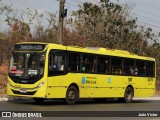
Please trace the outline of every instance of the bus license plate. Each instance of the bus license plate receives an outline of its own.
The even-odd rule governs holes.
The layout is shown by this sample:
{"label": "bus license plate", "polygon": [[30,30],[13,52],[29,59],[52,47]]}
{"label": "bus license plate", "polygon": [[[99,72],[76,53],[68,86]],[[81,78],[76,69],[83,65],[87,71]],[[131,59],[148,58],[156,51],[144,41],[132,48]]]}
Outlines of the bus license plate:
{"label": "bus license plate", "polygon": [[26,93],[26,90],[22,89],[20,89],[21,94],[22,93]]}

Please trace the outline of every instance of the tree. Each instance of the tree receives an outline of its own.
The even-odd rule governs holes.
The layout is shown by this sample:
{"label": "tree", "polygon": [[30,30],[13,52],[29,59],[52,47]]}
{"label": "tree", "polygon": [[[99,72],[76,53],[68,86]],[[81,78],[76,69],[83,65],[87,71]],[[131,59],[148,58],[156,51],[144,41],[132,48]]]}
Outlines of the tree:
{"label": "tree", "polygon": [[[110,2],[109,0],[100,0],[99,4],[87,3],[87,2],[80,6],[79,10],[73,12],[73,19],[69,19],[70,23],[69,23],[72,27],[67,31],[73,31],[70,35],[74,34],[76,40],[75,42],[79,41],[83,41],[84,42],[80,45],[83,46],[89,46],[102,47],[114,49],[118,49],[127,50],[133,53],[141,55],[145,55],[150,56],[151,54],[146,53],[147,50],[149,46],[148,41],[148,40],[152,41],[156,36],[152,34],[152,29],[150,28],[149,27],[146,31],[143,27],[138,27],[137,22],[136,24],[137,18],[130,18],[129,16],[130,10],[132,7],[126,4],[122,6],[118,4]],[[69,36],[67,37],[69,38],[74,39],[73,38]],[[69,40],[67,43],[70,44]]]}
{"label": "tree", "polygon": [[2,2],[2,0],[0,0],[0,15],[2,15],[4,13],[8,13],[12,11],[11,7],[12,5],[13,4],[9,5],[4,5]]}
{"label": "tree", "polygon": [[[3,62],[4,57],[5,59],[5,54],[4,53],[6,52],[4,52],[6,49],[7,38],[7,34],[3,32],[0,32],[0,64],[4,63]],[[10,13],[12,10],[11,8],[12,4],[10,5],[6,5],[2,3],[2,0],[0,0],[0,13],[1,19],[0,17],[1,21],[4,16],[2,15],[6,14],[5,15]]]}

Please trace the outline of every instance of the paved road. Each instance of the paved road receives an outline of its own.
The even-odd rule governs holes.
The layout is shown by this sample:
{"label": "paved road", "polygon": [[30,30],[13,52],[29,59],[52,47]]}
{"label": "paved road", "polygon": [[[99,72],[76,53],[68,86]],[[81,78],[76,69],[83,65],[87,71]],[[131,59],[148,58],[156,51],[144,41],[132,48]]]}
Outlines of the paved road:
{"label": "paved road", "polygon": [[[22,111],[20,112],[27,111],[33,111],[37,112],[44,111],[50,111],[51,115],[54,111],[93,111],[115,111],[115,113],[122,114],[124,114],[125,117],[128,113],[125,112],[130,111],[141,111],[146,113],[146,111],[150,113],[152,113],[152,111],[158,111],[158,114],[160,114],[160,100],[145,100],[141,99],[135,100],[131,103],[129,104],[123,103],[119,103],[115,100],[108,100],[104,103],[96,103],[95,101],[91,100],[84,100],[80,101],[75,105],[65,105],[62,101],[58,100],[57,101],[53,100],[48,100],[42,104],[38,104],[33,101],[35,100],[29,99],[17,99],[19,100],[9,101],[1,101],[0,104],[0,111]],[[160,117],[155,117],[151,120],[156,120],[160,119]],[[116,114],[114,114],[113,113],[112,120],[114,116],[116,116]],[[116,111],[126,111],[124,112],[119,112],[119,113]],[[60,113],[56,113],[60,116],[62,114]],[[88,114],[93,114],[95,115],[97,113],[90,113]],[[56,119],[60,119],[59,117]],[[94,120],[95,118],[91,119]],[[68,117],[67,119],[69,119]],[[116,119],[118,118],[114,118]],[[141,117],[140,119],[142,119]],[[148,118],[150,119],[152,118]],[[102,117],[101,118],[102,120]]]}
{"label": "paved road", "polygon": [[35,100],[29,99],[15,99],[17,100],[9,101],[10,102],[5,101],[1,101],[0,104],[0,111],[160,111],[160,100],[145,100],[141,99],[135,100],[131,103],[129,104],[123,103],[119,103],[115,100],[108,100],[104,103],[96,103],[95,101],[91,100],[83,100],[74,105],[67,105],[62,102],[63,101],[57,100],[48,100],[46,101],[42,104],[38,104],[33,101]]}

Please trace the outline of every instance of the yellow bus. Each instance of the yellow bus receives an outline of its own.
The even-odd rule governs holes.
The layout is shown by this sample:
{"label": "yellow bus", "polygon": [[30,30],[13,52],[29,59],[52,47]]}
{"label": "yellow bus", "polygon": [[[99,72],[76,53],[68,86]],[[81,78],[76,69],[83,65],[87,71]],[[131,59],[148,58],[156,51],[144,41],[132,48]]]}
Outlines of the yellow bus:
{"label": "yellow bus", "polygon": [[131,102],[133,97],[146,97],[153,96],[155,91],[155,79],[156,75],[155,68],[155,59],[153,58],[135,55],[126,51],[110,49],[92,47],[84,48],[79,47],[65,46],[57,44],[48,43],[28,42],[22,43],[17,43],[14,47],[11,53],[10,64],[9,69],[7,91],[8,96],[16,96],[29,97],[33,98],[37,102],[41,102],[45,99],[56,98],[60,98],[66,101],[67,104],[73,104],[82,98],[93,98],[96,100],[104,100],[107,98],[116,98],[127,103]]}

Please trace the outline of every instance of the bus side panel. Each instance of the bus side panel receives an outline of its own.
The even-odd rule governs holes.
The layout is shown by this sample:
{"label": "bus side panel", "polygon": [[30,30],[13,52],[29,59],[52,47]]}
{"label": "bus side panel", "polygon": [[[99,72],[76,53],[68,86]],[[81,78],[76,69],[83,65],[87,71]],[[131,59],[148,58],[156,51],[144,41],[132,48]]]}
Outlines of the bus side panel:
{"label": "bus side panel", "polygon": [[155,90],[155,78],[148,77],[146,80],[146,88],[154,88]]}
{"label": "bus side panel", "polygon": [[64,98],[65,96],[66,91],[67,87],[62,85],[64,84],[63,83],[66,79],[66,75],[63,75],[59,76],[54,76],[48,77],[47,88],[47,98]]}
{"label": "bus side panel", "polygon": [[67,85],[68,86],[72,84],[77,84],[79,91],[79,96],[80,98],[84,98],[88,97],[87,98],[92,96],[93,94],[93,88],[95,87],[96,79],[96,75],[94,74],[90,75],[92,74],[78,73],[68,73],[67,78],[68,78],[67,81],[64,81],[64,85]]}
{"label": "bus side panel", "polygon": [[67,89],[66,87],[61,87],[63,86],[59,87],[61,86],[49,86],[47,89],[47,98],[65,98],[65,94]]}
{"label": "bus side panel", "polygon": [[110,87],[108,88],[95,88],[94,97],[95,98],[110,98],[119,97],[123,97],[124,95],[124,89],[122,88],[114,88]]}
{"label": "bus side panel", "polygon": [[154,83],[155,78],[153,81],[149,81],[148,83],[148,78],[146,77],[137,77],[129,76],[125,76],[124,79],[124,83],[126,87],[129,85],[133,86],[134,92],[134,97],[148,97],[154,95],[154,91],[155,87],[154,86],[156,85],[154,84],[155,82]]}
{"label": "bus side panel", "polygon": [[141,88],[145,88],[146,87],[145,84],[146,78],[142,77],[126,76],[124,76],[124,84],[126,88],[128,85],[134,86],[133,87],[133,89]]}
{"label": "bus side panel", "polygon": [[97,84],[95,90],[94,97],[123,97],[124,95],[124,87],[123,76],[113,75],[98,75]]}
{"label": "bus side panel", "polygon": [[[73,73],[69,73],[67,75],[48,77],[47,97],[50,98],[65,98],[66,94],[67,88],[73,83],[78,85],[79,93],[79,97],[82,98],[95,98],[120,97],[124,97],[125,90],[128,85],[129,85],[133,86],[134,92],[134,97],[143,97],[152,96],[154,93],[154,85],[151,88],[152,89],[146,88],[146,84],[147,78],[141,77],[126,76],[110,75],[101,75],[91,74]],[[153,85],[154,83],[154,81],[153,80]]]}
{"label": "bus side panel", "polygon": [[71,84],[76,84],[78,86],[79,92],[79,97],[81,98],[85,98],[86,96],[86,89],[87,89],[85,84],[82,83],[82,80],[83,78],[86,79],[85,75],[83,75],[80,73],[68,73],[68,74],[60,76],[58,76],[48,77],[48,82],[47,93],[47,97],[50,98],[64,98],[66,97],[66,93],[68,88]]}
{"label": "bus side panel", "polygon": [[133,90],[136,91],[134,93],[134,97],[149,97],[154,95],[155,91],[155,90],[151,88],[147,89],[143,88],[145,89],[137,89]]}

